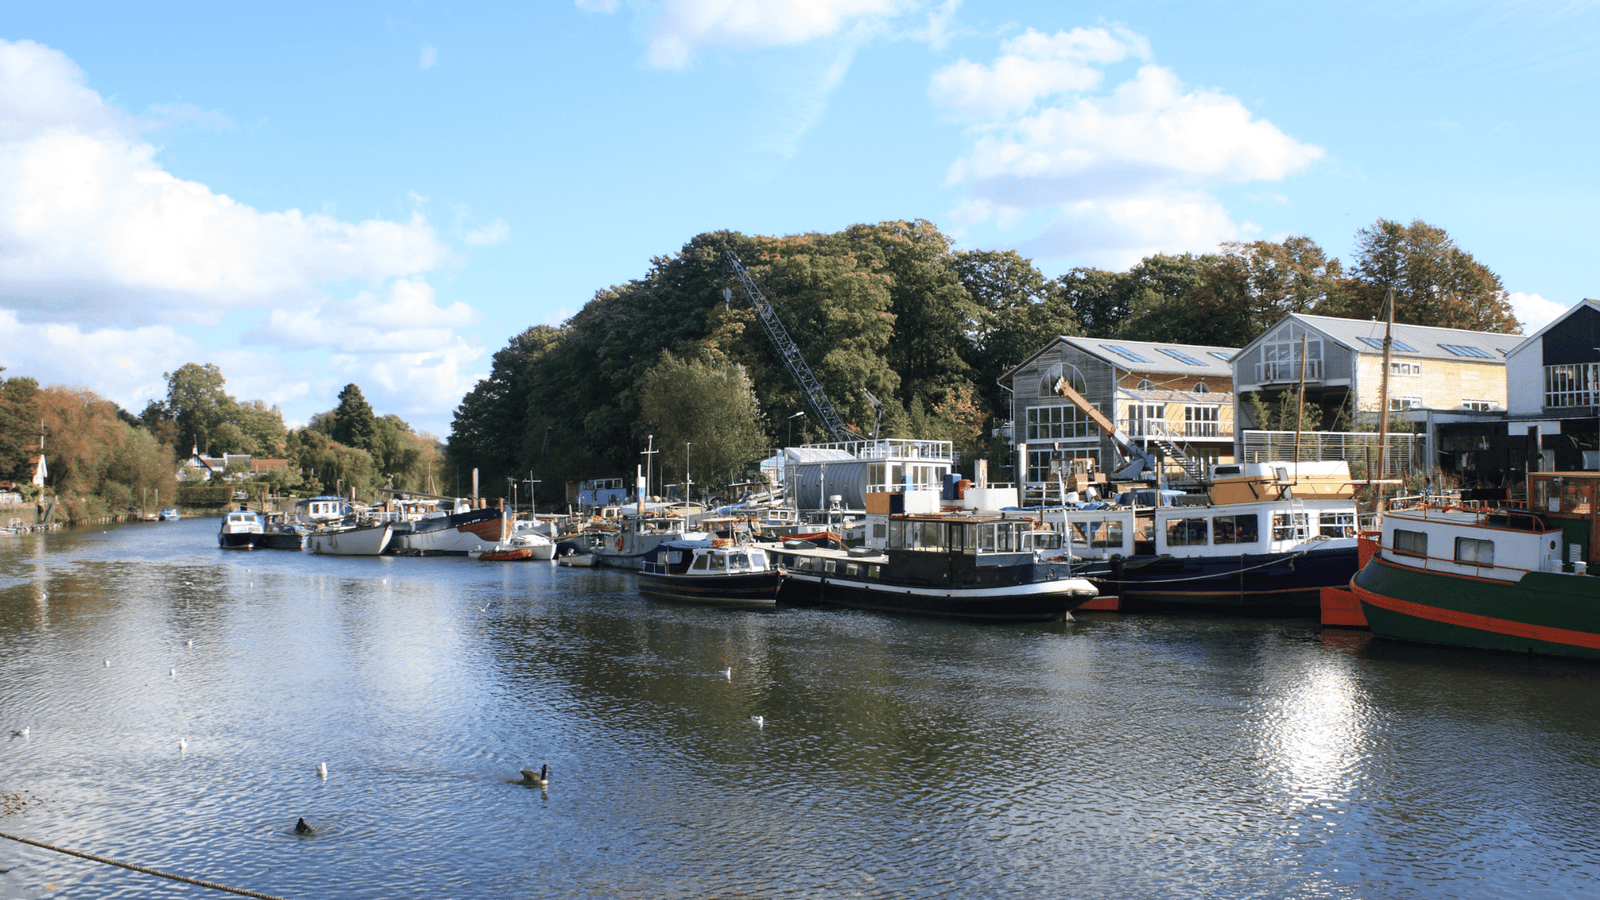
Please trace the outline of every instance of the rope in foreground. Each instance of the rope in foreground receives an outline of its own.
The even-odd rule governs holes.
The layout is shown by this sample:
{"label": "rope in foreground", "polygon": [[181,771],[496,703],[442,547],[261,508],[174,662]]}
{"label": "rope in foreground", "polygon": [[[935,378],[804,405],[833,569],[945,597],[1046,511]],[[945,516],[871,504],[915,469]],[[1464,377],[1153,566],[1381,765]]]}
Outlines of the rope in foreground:
{"label": "rope in foreground", "polygon": [[263,900],[285,900],[285,898],[244,889],[235,888],[207,881],[165,872],[61,847],[3,832],[0,832],[0,837],[22,843],[96,862],[119,867],[180,882]]}

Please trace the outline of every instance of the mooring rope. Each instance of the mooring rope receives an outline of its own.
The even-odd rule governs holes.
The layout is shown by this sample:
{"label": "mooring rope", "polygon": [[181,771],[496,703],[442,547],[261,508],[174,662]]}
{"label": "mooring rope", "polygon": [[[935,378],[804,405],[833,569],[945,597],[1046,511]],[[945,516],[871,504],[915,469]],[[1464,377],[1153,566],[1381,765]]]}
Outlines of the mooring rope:
{"label": "mooring rope", "polygon": [[235,888],[186,876],[178,875],[61,847],[3,832],[0,832],[0,837],[49,850],[97,862],[120,867],[134,871],[190,884],[263,900],[286,900],[284,898],[245,889]]}

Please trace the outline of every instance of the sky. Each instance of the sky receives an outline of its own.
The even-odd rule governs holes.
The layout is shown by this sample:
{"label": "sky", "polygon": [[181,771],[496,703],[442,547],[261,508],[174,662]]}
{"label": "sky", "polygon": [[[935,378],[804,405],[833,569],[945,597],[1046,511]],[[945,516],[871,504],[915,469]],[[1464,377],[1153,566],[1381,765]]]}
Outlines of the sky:
{"label": "sky", "polygon": [[233,397],[278,405],[291,426],[336,406],[341,387],[355,382],[379,414],[398,414],[418,431],[447,437],[455,408],[511,337],[536,324],[560,325],[600,290],[637,278],[702,232],[724,229],[765,236],[837,231],[856,223],[927,218],[965,249],[1018,250],[1049,277],[1081,265],[1123,270],[1151,253],[1213,252],[1221,242],[1305,236],[1349,262],[1359,230],[1381,219],[1435,224],[1501,277],[1527,333],[1585,297],[1600,297],[1592,251],[1600,188],[1592,156],[1600,141],[1600,2],[1062,2],[915,0],[542,0],[538,2],[82,3],[63,0],[0,9],[0,375],[87,388],[137,414],[166,391],[165,374],[188,362],[217,364]]}

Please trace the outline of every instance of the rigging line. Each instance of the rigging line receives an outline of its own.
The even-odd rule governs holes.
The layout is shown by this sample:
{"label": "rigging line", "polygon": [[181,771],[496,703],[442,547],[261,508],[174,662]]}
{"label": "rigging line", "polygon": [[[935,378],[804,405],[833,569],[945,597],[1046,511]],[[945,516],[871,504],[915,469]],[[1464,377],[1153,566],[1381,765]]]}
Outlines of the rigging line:
{"label": "rigging line", "polygon": [[190,884],[263,900],[286,900],[277,896],[228,886],[180,875],[165,872],[61,847],[3,832],[0,832],[0,837],[49,850],[93,861]]}

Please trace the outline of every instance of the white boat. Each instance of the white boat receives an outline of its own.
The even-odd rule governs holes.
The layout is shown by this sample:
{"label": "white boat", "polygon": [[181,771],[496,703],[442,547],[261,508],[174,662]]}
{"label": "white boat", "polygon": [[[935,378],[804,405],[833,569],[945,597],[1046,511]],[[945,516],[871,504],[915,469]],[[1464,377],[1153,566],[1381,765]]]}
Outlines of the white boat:
{"label": "white boat", "polygon": [[530,531],[523,531],[515,534],[506,540],[493,545],[481,546],[467,552],[468,557],[492,561],[504,561],[524,559],[546,561],[554,558],[556,548],[553,541],[541,534]]}
{"label": "white boat", "polygon": [[594,567],[596,563],[594,555],[590,553],[581,553],[557,557],[556,561],[558,565],[565,567]]}
{"label": "white boat", "polygon": [[661,543],[674,540],[704,540],[713,537],[709,532],[689,529],[686,519],[680,517],[628,514],[617,519],[615,527],[591,530],[582,535],[589,553],[595,557],[595,565],[616,568],[643,569],[647,554]]}
{"label": "white boat", "polygon": [[1109,595],[1119,595],[1125,607],[1154,606],[1209,607],[1263,613],[1313,612],[1319,607],[1320,588],[1345,585],[1358,568],[1358,513],[1353,499],[1354,485],[1343,462],[1280,462],[1215,466],[1209,497],[1197,498],[1204,505],[1173,505],[1163,491],[1160,507],[1093,504],[1031,512],[1065,534],[1064,555]]}
{"label": "white boat", "polygon": [[368,524],[327,528],[313,532],[308,538],[307,547],[314,553],[329,555],[362,556],[376,556],[382,554],[389,544],[394,529],[391,522],[376,522]]}
{"label": "white boat", "polygon": [[228,511],[221,524],[218,537],[219,546],[223,549],[251,549],[259,544],[263,533],[263,525],[259,516],[254,512],[247,510]]}
{"label": "white boat", "polygon": [[180,517],[179,511],[175,508],[163,508],[157,516],[157,521],[165,522],[170,521],[178,521]]}

